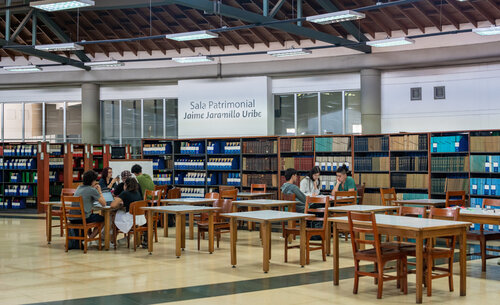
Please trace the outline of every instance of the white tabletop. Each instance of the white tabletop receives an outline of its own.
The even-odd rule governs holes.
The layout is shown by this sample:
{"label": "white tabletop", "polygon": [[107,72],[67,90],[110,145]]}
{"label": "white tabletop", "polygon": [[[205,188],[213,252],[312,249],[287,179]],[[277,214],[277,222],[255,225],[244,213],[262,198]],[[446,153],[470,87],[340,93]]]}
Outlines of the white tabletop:
{"label": "white tabletop", "polygon": [[343,205],[345,206],[329,207],[328,211],[333,212],[346,212],[350,211],[359,212],[369,212],[386,211],[390,211],[397,210],[400,208],[396,206],[390,206],[368,205]]}
{"label": "white tabletop", "polygon": [[[389,215],[377,214],[376,219],[377,225],[384,226],[396,227],[405,228],[412,230],[422,230],[427,229],[452,227],[463,226],[468,226],[472,223],[467,222],[443,220],[437,219],[421,218],[402,216],[395,216]],[[327,219],[333,222],[348,223],[348,218],[346,217],[333,217]]]}
{"label": "white tabletop", "polygon": [[233,201],[233,204],[237,204],[243,206],[273,206],[284,205],[295,204],[298,202],[294,201],[283,200],[265,199],[257,199],[255,200],[251,200]]}
{"label": "white tabletop", "polygon": [[142,207],[141,209],[149,211],[153,211],[159,213],[199,213],[218,210],[221,208],[215,207],[194,206],[190,205],[176,205],[174,206],[164,206],[146,207]]}
{"label": "white tabletop", "polygon": [[425,205],[434,205],[445,204],[447,200],[443,199],[413,199],[411,200],[395,200],[394,203],[402,204],[406,204]]}
{"label": "white tabletop", "polygon": [[[51,201],[49,202],[41,202],[41,204],[51,206],[62,206],[62,202],[60,201]],[[93,207],[93,209],[100,210],[111,210],[111,208],[109,205],[103,206],[99,204],[98,205],[94,204]],[[70,202],[66,202],[66,205],[69,206],[73,203]]]}
{"label": "white tabletop", "polygon": [[256,193],[246,192],[238,192],[237,195],[239,197],[258,197],[274,195],[274,193],[260,193],[254,192]]}
{"label": "white tabletop", "polygon": [[292,212],[284,212],[272,210],[259,210],[261,211],[242,212],[221,214],[221,216],[235,218],[246,219],[258,222],[267,221],[277,221],[290,220],[309,217],[310,216],[315,216],[311,214],[298,213]]}
{"label": "white tabletop", "polygon": [[161,201],[162,203],[175,204],[181,204],[185,205],[196,204],[207,204],[212,203],[216,201],[216,199],[206,198],[199,198],[201,199],[193,198],[178,198],[174,199],[162,199]]}
{"label": "white tabletop", "polygon": [[459,215],[472,216],[480,216],[491,217],[500,218],[500,209],[491,209],[471,208],[460,208],[460,210]]}

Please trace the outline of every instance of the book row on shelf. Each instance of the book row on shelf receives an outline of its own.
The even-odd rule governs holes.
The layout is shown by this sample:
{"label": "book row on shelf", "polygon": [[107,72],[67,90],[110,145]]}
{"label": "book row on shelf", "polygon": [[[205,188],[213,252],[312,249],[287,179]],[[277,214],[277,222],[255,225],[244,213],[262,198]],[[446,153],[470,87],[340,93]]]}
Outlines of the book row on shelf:
{"label": "book row on shelf", "polygon": [[36,155],[38,151],[38,146],[35,144],[31,144],[11,145],[7,144],[3,146],[0,146],[0,155],[7,156],[36,156]]}
{"label": "book row on shelf", "polygon": [[464,152],[468,151],[468,135],[455,135],[453,136],[435,136],[431,137],[431,152],[436,153]]}
{"label": "book row on shelf", "polygon": [[462,177],[458,175],[454,175],[444,178],[431,178],[431,194],[439,195],[440,194],[444,195],[446,191],[455,191],[464,190],[467,194],[469,191],[469,179]]}
{"label": "book row on shelf", "polygon": [[391,157],[390,162],[391,162],[390,167],[390,171],[415,171],[420,172],[428,170],[428,160],[427,156],[398,156],[396,157]]}
{"label": "book row on shelf", "polygon": [[471,155],[470,158],[470,171],[473,172],[497,173],[499,173],[499,171],[500,155]]}
{"label": "book row on shelf", "polygon": [[282,138],[280,141],[280,148],[281,152],[313,152],[313,138]]}
{"label": "book row on shelf", "polygon": [[244,157],[242,163],[242,169],[244,170],[269,171],[275,171],[278,166],[278,158],[276,157]]}
{"label": "book row on shelf", "polygon": [[428,149],[427,138],[427,134],[422,134],[418,135],[414,135],[392,136],[390,138],[390,151],[425,151]]}
{"label": "book row on shelf", "polygon": [[349,152],[351,148],[350,137],[334,137],[336,138],[328,137],[323,137],[321,138],[319,137],[315,139],[315,152]]}
{"label": "book row on shelf", "polygon": [[37,167],[37,160],[35,159],[6,159],[0,158],[0,169],[6,169],[4,170],[13,169],[23,170],[32,169],[36,169]]}
{"label": "book row on shelf", "polygon": [[394,173],[391,177],[391,186],[397,188],[420,189],[428,189],[429,181],[429,176],[426,174],[416,174],[398,173]]}
{"label": "book row on shelf", "polygon": [[390,167],[390,161],[389,157],[356,157],[354,161],[354,171],[389,171]]}
{"label": "book row on shelf", "polygon": [[241,152],[241,146],[239,141],[236,142],[232,141],[225,142],[225,141],[221,142],[215,141],[208,141],[207,144],[207,154],[240,154]]}
{"label": "book row on shelf", "polygon": [[348,168],[346,169],[351,169],[352,160],[352,156],[337,156],[333,157],[316,157],[316,159],[315,166],[316,166],[320,167],[321,171],[326,172],[335,172],[338,168],[344,166],[344,165]]}
{"label": "book row on shelf", "polygon": [[299,171],[308,171],[314,166],[315,162],[313,157],[307,157],[301,156],[299,157],[285,157],[281,158],[281,170],[285,170],[289,168],[294,168]]}
{"label": "book row on shelf", "polygon": [[252,154],[276,154],[277,152],[277,141],[268,141],[264,140],[262,141],[253,141],[243,142],[242,149],[243,147],[243,153]]}
{"label": "book row on shelf", "polygon": [[474,195],[498,196],[500,195],[500,178],[471,178],[470,181],[470,193]]}
{"label": "book row on shelf", "polygon": [[210,170],[228,170],[239,169],[239,158],[209,158],[207,162],[207,169]]}
{"label": "book row on shelf", "polygon": [[354,140],[354,151],[364,152],[368,152],[375,151],[373,152],[382,151],[388,151],[389,149],[389,137],[387,136],[383,136],[381,137],[355,137]]}
{"label": "book row on shelf", "polygon": [[436,172],[469,172],[469,156],[450,156],[440,157],[432,156],[431,161],[431,171]]}
{"label": "book row on shelf", "polygon": [[473,152],[500,152],[500,135],[493,135],[491,136],[471,136],[470,143],[470,151]]}

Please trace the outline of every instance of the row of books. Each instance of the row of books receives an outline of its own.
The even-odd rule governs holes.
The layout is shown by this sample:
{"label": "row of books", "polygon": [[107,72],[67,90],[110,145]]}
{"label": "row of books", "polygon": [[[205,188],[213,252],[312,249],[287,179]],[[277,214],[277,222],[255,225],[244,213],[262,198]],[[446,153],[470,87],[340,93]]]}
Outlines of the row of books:
{"label": "row of books", "polygon": [[389,149],[389,137],[387,136],[382,136],[380,137],[355,137],[354,140],[354,148],[355,152],[359,152],[380,151],[388,151]]}
{"label": "row of books", "polygon": [[204,198],[205,194],[205,192],[203,188],[181,188],[181,198]]}
{"label": "row of books", "polygon": [[465,178],[454,177],[440,178],[436,178],[432,177],[431,180],[431,194],[443,194],[447,191],[458,191],[463,190],[468,193],[469,187],[469,179]]}
{"label": "row of books", "polygon": [[0,158],[0,169],[7,169],[5,170],[12,169],[36,169],[37,167],[37,161],[34,157],[34,159],[6,159]]}
{"label": "row of books", "polygon": [[50,171],[49,174],[49,182],[63,182],[64,180],[64,175],[63,171]]}
{"label": "row of books", "polygon": [[175,169],[186,170],[203,170],[204,168],[205,163],[203,159],[179,159],[175,160],[174,165]]}
{"label": "row of books", "polygon": [[[500,207],[484,205],[483,198],[471,198],[470,201],[470,205],[471,207],[487,209],[495,213],[500,213]],[[487,224],[483,225],[483,230],[487,231],[496,232],[500,232],[500,226],[498,225]],[[480,224],[474,224],[471,226],[471,230],[480,230],[481,226]]]}
{"label": "row of books", "polygon": [[464,152],[468,151],[468,135],[455,135],[453,136],[435,136],[431,137],[431,151],[434,153],[439,152],[443,153],[450,152]]}
{"label": "row of books", "polygon": [[51,196],[60,198],[60,195],[63,188],[63,187],[62,183],[61,185],[56,184],[52,184],[50,185],[49,186],[49,193]]}
{"label": "row of books", "polygon": [[171,185],[172,183],[172,174],[154,174],[152,178],[155,185]]}
{"label": "row of books", "polygon": [[37,145],[31,144],[22,144],[18,145],[10,145],[0,146],[0,156],[36,156],[38,151]]}
{"label": "row of books", "polygon": [[[499,171],[500,155],[472,155],[470,157],[470,164],[471,172],[491,172],[498,173]],[[500,150],[499,153],[500,154]]]}
{"label": "row of books", "polygon": [[63,168],[64,166],[64,158],[50,158],[49,161],[49,168]]}
{"label": "row of books", "polygon": [[281,158],[281,170],[285,170],[289,168],[293,168],[300,171],[307,171],[311,169],[314,165],[314,158],[312,157],[284,157],[286,158]]}
{"label": "row of books", "polygon": [[11,198],[4,200],[0,200],[0,209],[24,209],[28,206],[36,206],[36,198]]}
{"label": "row of books", "polygon": [[428,194],[426,193],[397,193],[397,199],[400,200],[409,200],[422,199],[426,199],[428,198]]}
{"label": "row of books", "polygon": [[315,140],[315,148],[316,152],[349,152],[351,149],[350,137],[316,137]]}
{"label": "row of books", "polygon": [[336,156],[334,157],[316,157],[316,159],[315,166],[316,166],[320,167],[321,171],[334,172],[340,167],[344,165],[349,169],[351,168],[352,161],[352,157],[348,156]]}
{"label": "row of books", "polygon": [[427,145],[427,134],[421,135],[413,135],[391,136],[390,139],[390,151],[425,151],[428,149]]}
{"label": "row of books", "polygon": [[277,171],[278,169],[278,158],[276,157],[264,157],[260,158],[250,157],[245,157],[242,164],[243,170],[254,170],[273,171]]}
{"label": "row of books", "polygon": [[180,147],[180,153],[183,154],[202,154],[205,152],[204,147],[204,142],[181,142]]}
{"label": "row of books", "polygon": [[241,146],[239,141],[235,142],[235,141],[230,142],[222,141],[209,141],[207,144],[207,154],[240,154],[241,152]]}
{"label": "row of books", "polygon": [[49,144],[48,147],[48,151],[49,155],[54,156],[60,156],[64,154],[63,147],[63,145],[59,144]]}
{"label": "row of books", "polygon": [[500,179],[496,178],[471,178],[470,181],[470,190],[471,194],[478,195],[483,195],[496,196],[500,195]]}
{"label": "row of books", "polygon": [[292,138],[294,139],[287,138],[284,138],[280,139],[280,148],[281,152],[312,152],[313,150],[313,138]]}
{"label": "row of books", "polygon": [[83,158],[84,156],[84,148],[74,148],[73,151],[73,157],[76,158]]}
{"label": "row of books", "polygon": [[252,184],[265,184],[269,187],[278,187],[278,176],[275,174],[243,174],[242,176],[241,185],[244,186],[248,187]]}
{"label": "row of books", "polygon": [[243,142],[243,153],[265,154],[276,154],[277,152],[277,140],[267,140],[263,141],[251,141]]}
{"label": "row of books", "polygon": [[189,173],[183,173],[177,174],[176,173],[174,182],[175,184],[179,184],[194,185],[201,186],[205,185],[206,173],[193,173],[187,172]]}
{"label": "row of books", "polygon": [[365,187],[370,188],[390,188],[390,175],[388,174],[363,173],[354,173],[353,177],[356,183],[357,184],[361,184],[365,183]]}
{"label": "row of books", "polygon": [[323,190],[333,190],[334,187],[336,183],[337,177],[335,176],[320,176],[320,189]]}
{"label": "row of books", "polygon": [[37,183],[37,173],[35,172],[17,172],[13,173],[10,173],[10,181],[8,182],[15,183]]}
{"label": "row of books", "polygon": [[392,174],[391,179],[391,186],[397,188],[421,189],[427,189],[429,182],[427,174],[411,174],[395,173],[397,174]]}
{"label": "row of books", "polygon": [[391,171],[428,171],[428,160],[427,156],[399,156],[397,157],[391,157]]}
{"label": "row of books", "polygon": [[382,202],[380,193],[369,193],[365,192],[364,195],[363,200],[363,204],[366,205],[382,205]]}
{"label": "row of books", "polygon": [[240,173],[226,173],[222,172],[224,173],[218,173],[217,176],[218,177],[216,183],[213,184],[227,185],[236,186],[240,186],[241,184],[242,177]]}
{"label": "row of books", "polygon": [[156,144],[144,144],[142,150],[143,148],[143,154],[146,155],[160,155],[171,154],[172,152],[172,147],[170,143],[158,143]]}
{"label": "row of books", "polygon": [[470,139],[470,151],[473,152],[500,152],[500,136],[471,136]]}
{"label": "row of books", "polygon": [[37,186],[29,185],[8,185],[10,186],[5,186],[4,191],[4,196],[15,196],[24,197],[33,196],[37,196]]}
{"label": "row of books", "polygon": [[390,161],[389,157],[356,157],[354,160],[354,171],[389,171],[390,169]]}
{"label": "row of books", "polygon": [[153,166],[153,170],[171,169],[175,166],[174,165],[173,159],[164,157],[159,157],[161,158],[153,158],[152,160]]}
{"label": "row of books", "polygon": [[431,157],[431,170],[434,172],[469,172],[469,156],[448,156],[446,157]]}
{"label": "row of books", "polygon": [[210,170],[230,170],[239,169],[240,164],[239,163],[239,158],[209,158],[207,162],[207,169]]}

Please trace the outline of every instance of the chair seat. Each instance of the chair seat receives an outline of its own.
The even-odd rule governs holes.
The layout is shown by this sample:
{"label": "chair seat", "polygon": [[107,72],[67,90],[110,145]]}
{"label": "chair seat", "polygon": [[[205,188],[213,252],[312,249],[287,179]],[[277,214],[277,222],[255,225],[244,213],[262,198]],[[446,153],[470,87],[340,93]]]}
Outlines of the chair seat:
{"label": "chair seat", "polygon": [[[381,252],[382,260],[393,260],[402,257],[406,257],[406,254],[399,250],[399,249],[387,247],[381,247]],[[373,261],[377,261],[376,248],[371,248],[373,249],[361,250],[356,253],[356,259],[359,259]]]}
{"label": "chair seat", "polygon": [[[483,231],[484,235],[484,238],[487,240],[495,240],[500,239],[500,232],[490,231]],[[477,230],[472,230],[467,233],[467,238],[470,239],[478,240],[483,237],[482,236],[481,231]]]}
{"label": "chair seat", "polygon": [[[214,222],[214,226],[215,228],[225,226],[229,227],[231,225],[227,222]],[[209,222],[207,221],[203,221],[201,222],[197,222],[197,226],[200,228],[201,227],[207,227],[209,226]]]}
{"label": "chair seat", "polygon": [[393,242],[389,242],[383,243],[382,242],[381,247],[398,249],[403,250],[409,250],[413,249],[414,252],[416,247],[417,246],[413,243],[409,242],[399,242],[395,241]]}
{"label": "chair seat", "polygon": [[[309,232],[323,232],[326,231],[322,228],[306,228],[306,233]],[[286,232],[287,231],[294,234],[300,234],[300,228],[286,228]]]}

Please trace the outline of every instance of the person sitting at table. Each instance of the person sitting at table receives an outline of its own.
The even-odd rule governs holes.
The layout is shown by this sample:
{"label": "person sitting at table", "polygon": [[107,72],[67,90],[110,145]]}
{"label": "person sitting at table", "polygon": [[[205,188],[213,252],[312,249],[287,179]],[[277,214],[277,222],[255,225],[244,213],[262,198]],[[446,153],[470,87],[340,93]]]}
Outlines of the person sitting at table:
{"label": "person sitting at table", "polygon": [[285,176],[286,182],[282,186],[280,191],[284,194],[295,194],[296,199],[299,203],[296,204],[296,212],[303,213],[305,208],[306,196],[299,188],[296,184],[295,184],[298,178],[296,169],[290,168],[285,171]]}
{"label": "person sitting at table", "polygon": [[354,179],[350,176],[347,175],[348,171],[346,165],[343,165],[337,169],[336,174],[337,177],[336,182],[333,189],[331,193],[333,197],[336,191],[356,191],[356,185]]}
{"label": "person sitting at table", "polygon": [[99,180],[99,184],[101,188],[102,191],[113,191],[117,186],[120,180],[118,176],[114,178],[113,177],[113,173],[112,168],[108,167],[107,167],[102,170],[101,179]]}
{"label": "person sitting at table", "polygon": [[[125,181],[129,178],[133,178],[132,174],[129,170],[125,170],[121,172],[121,182],[119,183],[115,189],[113,194],[115,197],[120,195],[124,190]],[[139,184],[139,190],[138,190],[142,198],[143,194],[141,188]]]}
{"label": "person sitting at table", "polygon": [[[94,214],[92,213],[94,202],[97,202],[103,206],[106,206],[106,201],[103,195],[99,184],[97,180],[98,175],[94,170],[89,170],[83,174],[83,184],[79,186],[76,190],[74,194],[75,198],[81,196],[83,202],[85,217],[87,223],[93,223],[104,222],[104,218],[102,215]],[[90,234],[90,238],[94,238],[99,232],[95,228],[94,231]],[[76,224],[81,223],[81,219],[76,219],[71,221],[71,222]],[[79,212],[71,210],[72,214],[79,214]],[[78,203],[72,203],[72,206],[78,206]]]}
{"label": "person sitting at table", "polygon": [[[133,225],[133,216],[129,212],[130,205],[132,202],[139,201],[143,200],[142,196],[139,192],[139,184],[136,179],[130,176],[125,180],[124,185],[123,191],[115,198],[111,204],[111,208],[117,208],[121,207],[125,208],[117,211],[115,216],[114,223],[119,230],[124,233],[128,233]],[[136,225],[141,226],[146,224],[146,219],[144,215],[137,215],[136,218]]]}
{"label": "person sitting at table", "polygon": [[318,166],[314,166],[310,171],[308,175],[301,180],[300,185],[300,191],[302,192],[307,196],[315,196],[320,194],[320,188],[319,190],[320,181],[319,176],[320,178],[320,169]]}

